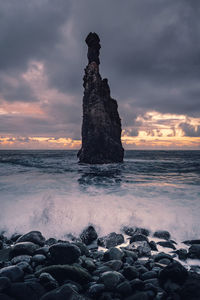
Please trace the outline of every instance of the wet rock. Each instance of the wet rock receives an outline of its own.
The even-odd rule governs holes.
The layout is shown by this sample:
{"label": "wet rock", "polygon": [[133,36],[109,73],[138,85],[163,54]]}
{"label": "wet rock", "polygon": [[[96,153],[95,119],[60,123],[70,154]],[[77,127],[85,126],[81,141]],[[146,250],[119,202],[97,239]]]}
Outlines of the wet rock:
{"label": "wet rock", "polygon": [[127,250],[123,249],[123,251],[126,257],[129,257],[133,259],[133,261],[136,261],[138,259],[138,255],[135,251]]}
{"label": "wet rock", "polygon": [[49,291],[55,289],[59,286],[57,281],[48,273],[41,273],[39,277],[40,284],[41,283],[44,287],[47,291]]}
{"label": "wet rock", "polygon": [[11,261],[12,264],[14,265],[19,263],[23,261],[28,262],[26,263],[30,263],[32,258],[30,255],[18,255],[20,256],[15,256]]}
{"label": "wet rock", "polygon": [[122,273],[126,279],[131,280],[132,280],[139,277],[139,273],[137,269],[133,266],[128,266],[124,267],[124,268]]}
{"label": "wet rock", "polygon": [[3,249],[3,242],[4,241],[0,240],[0,250]]}
{"label": "wet rock", "polygon": [[81,267],[68,265],[50,265],[52,266],[45,267],[43,268],[35,274],[35,275],[39,277],[41,273],[48,273],[54,278],[61,284],[63,284],[65,280],[69,279],[70,280],[77,282],[81,284],[85,284],[91,281],[92,279],[91,275],[89,274],[87,270]]}
{"label": "wet rock", "polygon": [[0,293],[9,288],[11,284],[11,282],[9,278],[7,277],[0,277]]}
{"label": "wet rock", "polygon": [[38,250],[39,246],[31,242],[22,242],[15,244],[11,249],[10,254],[10,258],[12,258],[16,256],[23,255],[28,255],[32,256],[36,250],[37,248]]}
{"label": "wet rock", "polygon": [[140,234],[134,234],[130,239],[130,243],[141,241],[145,241],[148,242],[148,237],[147,239],[146,235]]}
{"label": "wet rock", "polygon": [[200,299],[200,279],[190,278],[189,278],[182,287],[179,292],[179,294],[181,298],[181,300],[195,300]]}
{"label": "wet rock", "polygon": [[76,245],[80,250],[81,251],[81,255],[89,256],[90,254],[88,247],[83,243],[81,242],[73,242],[72,245]]}
{"label": "wet rock", "polygon": [[49,246],[53,245],[57,243],[58,243],[57,239],[53,238],[50,238],[46,240],[45,244]]}
{"label": "wet rock", "polygon": [[173,259],[172,256],[163,252],[161,252],[153,256],[155,262],[160,262],[161,259],[165,259],[165,258],[171,261],[172,263]]}
{"label": "wet rock", "polygon": [[161,238],[167,240],[171,239],[170,238],[170,233],[168,231],[160,230],[158,231],[156,231],[153,235],[154,237]]}
{"label": "wet rock", "polygon": [[183,261],[187,259],[188,254],[186,249],[182,249],[182,248],[176,251],[177,255],[178,253],[178,257],[180,260],[184,260]]}
{"label": "wet rock", "polygon": [[65,242],[67,243],[58,243],[51,246],[50,245],[49,251],[51,255],[51,260],[53,264],[71,264],[77,261],[81,254],[81,253],[80,249],[76,246],[72,244]]}
{"label": "wet rock", "polygon": [[98,241],[98,245],[103,246],[101,247],[105,247],[109,249],[109,248],[114,247],[123,243],[124,243],[124,238],[122,234],[118,234],[114,232],[113,232],[108,235],[104,237],[99,238]]}
{"label": "wet rock", "polygon": [[116,290],[117,292],[123,296],[123,297],[128,296],[133,293],[132,292],[131,284],[130,284],[127,280],[117,285]]}
{"label": "wet rock", "polygon": [[8,277],[12,282],[16,282],[21,280],[23,278],[24,274],[24,272],[17,266],[7,266],[9,267],[5,267],[1,269],[0,270],[0,277]]}
{"label": "wet rock", "polygon": [[33,256],[32,259],[32,263],[36,264],[34,265],[44,264],[44,263],[46,260],[46,256],[41,254],[37,254]]}
{"label": "wet rock", "polygon": [[149,245],[151,249],[151,250],[155,251],[158,251],[156,243],[154,241],[151,241],[150,240]]}
{"label": "wet rock", "polygon": [[200,259],[200,246],[199,244],[195,244],[191,246],[188,251],[188,257],[194,259]]}
{"label": "wet rock", "polygon": [[96,266],[93,260],[89,258],[87,258],[83,260],[82,266],[87,269],[87,270],[92,272],[93,271],[96,269]]}
{"label": "wet rock", "polygon": [[[123,162],[124,150],[121,141],[121,121],[118,112],[118,108],[116,100],[112,99],[110,95],[110,90],[107,79],[102,79],[99,73],[99,60],[98,56],[100,51],[93,50],[93,45],[92,47],[88,44],[89,48],[88,51],[89,63],[85,70],[84,83],[83,111],[82,136],[82,146],[77,155],[81,163],[98,164],[119,162]],[[94,36],[99,46],[99,39],[98,35],[94,33],[90,33],[89,36]],[[86,41],[89,40],[87,36]]]}
{"label": "wet rock", "polygon": [[19,262],[16,266],[18,267],[23,271],[27,273],[32,273],[33,271],[33,270],[29,263],[25,261],[23,261]]}
{"label": "wet rock", "polygon": [[107,266],[113,270],[116,271],[120,270],[123,264],[121,260],[111,260],[103,264],[106,266]]}
{"label": "wet rock", "polygon": [[84,229],[80,236],[81,239],[84,244],[88,245],[92,243],[92,242],[98,238],[97,232],[96,231],[94,227],[93,226],[89,226],[85,229]]}
{"label": "wet rock", "polygon": [[1,250],[0,251],[0,261],[4,261],[5,262],[9,260],[9,258],[11,250],[10,248],[5,248]]}
{"label": "wet rock", "polygon": [[106,271],[108,272],[104,272],[101,276],[101,279],[104,284],[106,288],[107,289],[112,291],[120,282],[124,279],[121,273],[114,271]]}
{"label": "wet rock", "polygon": [[149,296],[148,296],[147,292],[139,292],[135,293],[136,294],[130,296],[125,299],[127,300],[149,300]]}
{"label": "wet rock", "polygon": [[19,239],[22,235],[18,233],[14,233],[11,237],[11,239],[10,237],[11,241],[16,242],[18,238]]}
{"label": "wet rock", "polygon": [[8,292],[9,296],[14,297],[15,300],[38,300],[45,292],[44,288],[38,283],[36,282],[23,282],[25,283],[19,282],[21,283],[16,283],[12,284]]}
{"label": "wet rock", "polygon": [[141,280],[137,278],[135,279],[130,281],[131,286],[134,292],[136,290],[140,291],[144,289],[145,285],[145,283]]}
{"label": "wet rock", "polygon": [[37,231],[32,231],[30,232],[25,234],[21,236],[17,239],[16,243],[27,242],[31,242],[40,246],[44,246],[45,240],[46,239],[42,236],[41,232]]}
{"label": "wet rock", "polygon": [[103,284],[93,284],[89,289],[88,293],[90,297],[91,297],[95,299],[96,299],[101,295],[104,290],[105,292],[105,285]]}
{"label": "wet rock", "polygon": [[49,247],[48,246],[44,246],[44,247],[39,248],[35,251],[35,255],[40,254],[41,254],[47,257],[49,256]]}
{"label": "wet rock", "polygon": [[141,275],[141,279],[144,280],[152,279],[153,278],[157,278],[158,276],[157,272],[153,271],[149,271],[147,272],[146,272]]}
{"label": "wet rock", "polygon": [[111,248],[105,252],[103,257],[105,261],[116,260],[121,260],[123,258],[124,254],[120,249],[112,247],[113,248]]}
{"label": "wet rock", "polygon": [[168,241],[159,241],[161,242],[157,242],[157,244],[163,247],[170,248],[174,250],[176,250],[176,248],[172,242]]}
{"label": "wet rock", "polygon": [[185,282],[188,276],[188,271],[179,263],[175,261],[171,263],[168,266],[162,270],[159,275],[159,281],[162,287],[167,280],[171,280],[171,281],[181,285]]}
{"label": "wet rock", "polygon": [[187,240],[182,242],[187,245],[191,245],[195,244],[197,244],[195,245],[200,244],[200,240],[198,239],[194,240]]}
{"label": "wet rock", "polygon": [[139,246],[137,248],[138,256],[140,257],[144,256],[146,257],[150,257],[151,255],[151,248],[147,242],[145,241],[141,241],[143,242],[139,242]]}

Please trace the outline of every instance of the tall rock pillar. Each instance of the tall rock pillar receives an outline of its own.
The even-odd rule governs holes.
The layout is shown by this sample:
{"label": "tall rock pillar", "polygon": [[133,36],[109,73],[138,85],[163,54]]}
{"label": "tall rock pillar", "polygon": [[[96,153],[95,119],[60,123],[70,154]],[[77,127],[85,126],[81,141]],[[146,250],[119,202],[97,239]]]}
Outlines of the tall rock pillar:
{"label": "tall rock pillar", "polygon": [[107,79],[102,79],[99,73],[99,52],[101,47],[100,44],[100,39],[96,33],[89,33],[85,41],[88,46],[88,64],[85,70],[85,74],[83,80],[84,93],[83,102],[83,112],[82,135],[82,146],[77,155],[80,163],[98,164],[123,162],[124,150],[121,141],[121,121],[118,112],[118,108],[117,101],[111,98],[110,94],[110,90]]}

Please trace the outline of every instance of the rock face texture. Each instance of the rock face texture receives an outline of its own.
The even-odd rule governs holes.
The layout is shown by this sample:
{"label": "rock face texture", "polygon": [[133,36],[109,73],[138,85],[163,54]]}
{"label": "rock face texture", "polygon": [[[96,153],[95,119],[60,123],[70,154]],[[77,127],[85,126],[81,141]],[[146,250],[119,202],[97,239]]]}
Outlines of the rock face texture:
{"label": "rock face texture", "polygon": [[83,80],[84,91],[83,104],[83,113],[82,136],[82,146],[77,155],[80,163],[98,164],[123,162],[124,150],[121,141],[121,121],[118,112],[118,108],[117,101],[111,98],[110,94],[110,90],[107,79],[102,79],[99,72],[99,68],[100,60],[99,62],[100,39],[96,33],[91,33],[86,37],[86,42],[88,46],[88,60],[89,62],[85,70],[85,74]]}

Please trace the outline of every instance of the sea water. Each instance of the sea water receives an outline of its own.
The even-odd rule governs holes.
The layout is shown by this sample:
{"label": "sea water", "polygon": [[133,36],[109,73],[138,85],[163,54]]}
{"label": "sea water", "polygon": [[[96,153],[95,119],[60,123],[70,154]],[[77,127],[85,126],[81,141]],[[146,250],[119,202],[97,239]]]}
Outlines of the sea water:
{"label": "sea water", "polygon": [[89,224],[93,224],[100,236],[114,231],[118,233],[123,226],[138,226],[147,228],[152,231],[160,229],[169,230],[173,239],[182,240],[200,238],[200,151],[126,151],[124,163],[116,164],[95,165],[79,164],[76,157],[77,151],[59,150],[0,150],[0,231],[5,231],[9,235],[15,232],[23,233],[33,230],[39,230],[47,237],[53,237],[62,238],[69,233],[77,235]]}

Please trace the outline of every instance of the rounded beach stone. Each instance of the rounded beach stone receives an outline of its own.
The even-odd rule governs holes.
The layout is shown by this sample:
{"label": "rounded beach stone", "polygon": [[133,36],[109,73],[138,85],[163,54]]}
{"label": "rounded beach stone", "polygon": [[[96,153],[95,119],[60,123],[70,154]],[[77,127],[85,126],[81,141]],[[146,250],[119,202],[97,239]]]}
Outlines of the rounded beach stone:
{"label": "rounded beach stone", "polygon": [[169,240],[170,238],[170,233],[167,231],[163,230],[159,230],[159,231],[154,232],[153,236],[159,238],[166,239],[164,240]]}
{"label": "rounded beach stone", "polygon": [[42,232],[36,231],[32,231],[30,232],[25,234],[21,236],[17,239],[16,243],[25,242],[31,242],[40,246],[44,246],[45,242],[45,239],[41,233]]}
{"label": "rounded beach stone", "polygon": [[0,277],[8,277],[12,282],[16,282],[21,280],[23,278],[24,274],[24,272],[17,266],[7,266],[9,267],[5,267],[1,269],[0,270]]}
{"label": "rounded beach stone", "polygon": [[49,251],[51,255],[51,259],[53,264],[71,264],[77,261],[81,254],[81,252],[79,248],[76,245],[72,244],[65,242],[67,243],[58,243],[51,246],[50,245]]}
{"label": "rounded beach stone", "polygon": [[178,262],[175,261],[171,263],[160,272],[159,277],[159,281],[162,287],[167,280],[171,280],[171,281],[181,285],[182,284],[185,282],[188,276],[188,271]]}
{"label": "rounded beach stone", "polygon": [[148,239],[146,235],[140,234],[134,234],[130,239],[130,243],[136,242],[139,241],[144,241],[148,242]]}
{"label": "rounded beach stone", "polygon": [[104,272],[101,276],[101,279],[105,286],[108,290],[113,290],[124,278],[121,273],[114,271],[106,271],[108,272]]}
{"label": "rounded beach stone", "polygon": [[38,250],[39,246],[31,242],[21,242],[16,244],[11,248],[10,255],[9,253],[10,258],[12,258],[16,256],[23,255],[28,255],[32,256],[36,250],[37,248]]}
{"label": "rounded beach stone", "polygon": [[195,245],[195,244],[191,246],[188,251],[188,257],[191,258],[196,259],[200,259],[200,245],[198,244]]}
{"label": "rounded beach stone", "polygon": [[114,260],[121,260],[123,258],[124,254],[120,249],[113,247],[111,248],[105,252],[103,257],[105,261]]}
{"label": "rounded beach stone", "polygon": [[11,284],[11,282],[9,278],[7,277],[0,277],[0,292],[1,292],[9,288]]}
{"label": "rounded beach stone", "polygon": [[105,285],[103,284],[94,284],[91,286],[90,287],[88,291],[89,296],[95,299],[100,296],[105,289]]}
{"label": "rounded beach stone", "polygon": [[83,243],[87,245],[91,244],[92,242],[98,238],[98,237],[97,233],[94,227],[92,226],[88,226],[87,228],[83,230],[83,231],[80,235],[80,237]]}
{"label": "rounded beach stone", "polygon": [[131,280],[132,280],[139,277],[139,273],[137,269],[133,266],[126,266],[128,267],[124,267],[122,274],[124,275],[126,279]]}

